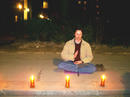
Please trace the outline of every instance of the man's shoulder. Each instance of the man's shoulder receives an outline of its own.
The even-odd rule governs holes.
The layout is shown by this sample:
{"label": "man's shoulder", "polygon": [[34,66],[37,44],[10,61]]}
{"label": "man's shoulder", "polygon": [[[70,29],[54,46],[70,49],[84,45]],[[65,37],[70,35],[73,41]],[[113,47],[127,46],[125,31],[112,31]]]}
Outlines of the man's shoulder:
{"label": "man's shoulder", "polygon": [[66,41],[66,44],[73,44],[74,43],[74,39],[73,39]]}
{"label": "man's shoulder", "polygon": [[90,45],[87,41],[83,40],[82,41],[83,45],[85,45],[89,46]]}
{"label": "man's shoulder", "polygon": [[[66,40],[66,44],[74,44],[74,39],[72,39],[67,41]],[[82,39],[82,43],[83,45],[90,46],[90,44],[86,41]]]}

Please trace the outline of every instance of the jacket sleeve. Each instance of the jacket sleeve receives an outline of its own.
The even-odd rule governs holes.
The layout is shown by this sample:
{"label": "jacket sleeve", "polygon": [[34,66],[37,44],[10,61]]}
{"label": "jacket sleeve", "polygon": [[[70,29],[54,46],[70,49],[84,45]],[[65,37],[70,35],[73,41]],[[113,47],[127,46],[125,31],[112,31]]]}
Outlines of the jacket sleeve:
{"label": "jacket sleeve", "polygon": [[67,41],[66,44],[65,44],[63,49],[61,53],[61,56],[64,61],[74,61],[74,56],[71,54],[69,54],[69,43]]}
{"label": "jacket sleeve", "polygon": [[82,61],[85,63],[90,63],[92,61],[93,57],[92,51],[90,45],[89,44],[85,45],[87,46],[86,51],[87,51],[86,54],[87,52],[86,56]]}

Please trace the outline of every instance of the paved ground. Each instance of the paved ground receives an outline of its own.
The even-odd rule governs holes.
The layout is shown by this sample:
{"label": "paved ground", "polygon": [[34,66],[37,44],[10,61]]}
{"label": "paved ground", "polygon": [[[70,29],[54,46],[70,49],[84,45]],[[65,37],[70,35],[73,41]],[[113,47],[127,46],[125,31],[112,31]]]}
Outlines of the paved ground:
{"label": "paved ground", "polygon": [[1,96],[4,97],[130,97],[129,95],[124,96],[118,95],[114,95],[116,96]]}
{"label": "paved ground", "polygon": [[124,96],[118,95],[114,95],[116,96],[1,96],[4,97],[130,97],[129,95]]}
{"label": "paved ground", "polygon": [[[22,52],[18,51],[20,52],[0,52],[0,95],[3,97],[24,97],[21,95],[26,95],[26,97],[30,96],[33,97],[38,97],[53,96],[69,95],[69,97],[80,96],[86,96],[97,95],[95,96],[98,97],[128,97],[130,96],[125,94],[130,94],[130,67],[129,60],[130,54],[126,53],[120,54],[122,53],[116,54],[108,52],[104,53],[95,53],[94,51],[94,60],[91,62],[95,64],[98,63],[103,63],[106,69],[104,72],[96,72],[92,74],[80,74],[79,78],[76,74],[70,74],[71,79],[70,84],[71,84],[69,89],[65,88],[65,75],[69,73],[62,71],[57,70],[57,64],[61,61],[59,52],[47,52],[49,53],[41,52]],[[36,87],[33,89],[29,88],[29,78],[33,73],[36,77]],[[100,77],[102,74],[106,74],[107,78],[105,87],[100,87]],[[111,96],[113,95],[119,95],[117,96]],[[107,95],[105,96],[100,96],[102,95]],[[123,96],[118,96],[121,95]]]}

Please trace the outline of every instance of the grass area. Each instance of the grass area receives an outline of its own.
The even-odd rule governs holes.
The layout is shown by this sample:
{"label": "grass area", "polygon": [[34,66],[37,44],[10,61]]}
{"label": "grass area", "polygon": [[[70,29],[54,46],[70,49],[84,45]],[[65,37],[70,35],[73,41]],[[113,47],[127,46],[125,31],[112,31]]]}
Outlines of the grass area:
{"label": "grass area", "polygon": [[[47,52],[51,51],[49,52],[61,52],[65,44],[65,42],[60,43],[52,42],[34,41],[22,40],[18,40],[10,43],[5,43],[0,45],[0,50],[3,51],[9,51],[13,52],[20,51],[25,51],[29,52],[36,51],[40,52],[42,51]],[[91,44],[92,49],[93,53],[101,53],[105,52],[107,54],[117,53],[124,54],[130,54],[130,47],[127,48],[123,46],[114,46],[110,47],[109,45],[101,45]]]}

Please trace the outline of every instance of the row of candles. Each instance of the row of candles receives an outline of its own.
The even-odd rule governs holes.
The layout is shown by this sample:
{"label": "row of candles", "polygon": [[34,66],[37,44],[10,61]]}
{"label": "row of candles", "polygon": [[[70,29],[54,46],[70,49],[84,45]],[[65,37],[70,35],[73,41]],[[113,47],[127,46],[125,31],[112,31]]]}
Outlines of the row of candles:
{"label": "row of candles", "polygon": [[[65,80],[65,86],[66,88],[70,88],[70,76],[68,75],[66,75]],[[35,77],[32,75],[30,78],[30,88],[35,88]],[[103,74],[102,76],[101,74],[101,79],[100,86],[104,87],[105,85],[106,76]]]}

